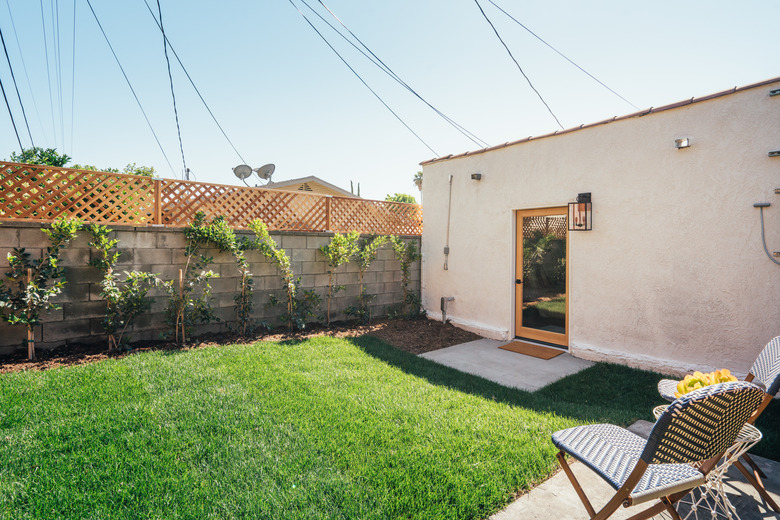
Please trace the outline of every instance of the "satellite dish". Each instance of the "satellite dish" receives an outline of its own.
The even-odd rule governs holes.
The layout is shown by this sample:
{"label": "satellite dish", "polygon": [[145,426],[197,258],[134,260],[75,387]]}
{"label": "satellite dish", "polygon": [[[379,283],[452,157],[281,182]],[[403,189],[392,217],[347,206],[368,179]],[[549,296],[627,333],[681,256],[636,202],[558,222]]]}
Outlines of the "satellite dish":
{"label": "satellite dish", "polygon": [[243,180],[251,176],[253,170],[247,165],[243,164],[237,166],[232,169],[236,177]]}
{"label": "satellite dish", "polygon": [[270,180],[272,175],[275,170],[275,164],[270,163],[260,167],[252,170],[255,171],[259,178],[266,180]]}

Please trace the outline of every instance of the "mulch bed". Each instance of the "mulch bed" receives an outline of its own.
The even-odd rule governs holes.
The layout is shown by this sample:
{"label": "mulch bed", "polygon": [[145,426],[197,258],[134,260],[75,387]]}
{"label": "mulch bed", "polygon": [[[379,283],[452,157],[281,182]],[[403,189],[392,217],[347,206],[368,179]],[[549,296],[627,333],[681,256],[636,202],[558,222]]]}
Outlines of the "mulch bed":
{"label": "mulch bed", "polygon": [[44,370],[52,368],[86,364],[110,358],[120,358],[135,352],[151,350],[186,350],[214,345],[263,341],[298,340],[317,336],[328,335],[336,337],[354,337],[370,334],[398,348],[414,354],[419,354],[479,339],[480,336],[441,322],[424,319],[406,320],[382,320],[370,325],[338,324],[328,329],[322,326],[316,326],[310,330],[294,333],[281,333],[261,334],[249,337],[243,337],[232,334],[211,334],[199,337],[190,345],[181,348],[173,343],[162,341],[149,341],[133,344],[133,350],[108,354],[105,344],[71,344],[49,350],[37,350],[37,360],[31,361],[26,360],[26,350],[20,349],[12,354],[0,356],[0,373],[30,370]]}

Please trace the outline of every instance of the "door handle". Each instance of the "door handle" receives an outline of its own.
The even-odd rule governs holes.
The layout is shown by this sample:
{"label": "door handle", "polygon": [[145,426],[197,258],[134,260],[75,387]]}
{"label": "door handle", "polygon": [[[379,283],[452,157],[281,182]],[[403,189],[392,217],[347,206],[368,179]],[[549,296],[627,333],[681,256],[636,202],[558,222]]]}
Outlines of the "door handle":
{"label": "door handle", "polygon": [[521,279],[516,279],[516,284],[521,284],[523,283]]}

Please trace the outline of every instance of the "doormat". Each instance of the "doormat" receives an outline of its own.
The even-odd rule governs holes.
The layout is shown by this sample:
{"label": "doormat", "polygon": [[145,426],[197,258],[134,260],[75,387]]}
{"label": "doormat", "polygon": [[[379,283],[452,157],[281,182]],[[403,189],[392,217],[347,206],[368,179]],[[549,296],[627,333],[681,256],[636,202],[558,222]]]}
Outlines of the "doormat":
{"label": "doormat", "polygon": [[539,345],[520,342],[514,342],[498,347],[498,348],[525,355],[547,360],[551,359],[565,352],[564,351]]}

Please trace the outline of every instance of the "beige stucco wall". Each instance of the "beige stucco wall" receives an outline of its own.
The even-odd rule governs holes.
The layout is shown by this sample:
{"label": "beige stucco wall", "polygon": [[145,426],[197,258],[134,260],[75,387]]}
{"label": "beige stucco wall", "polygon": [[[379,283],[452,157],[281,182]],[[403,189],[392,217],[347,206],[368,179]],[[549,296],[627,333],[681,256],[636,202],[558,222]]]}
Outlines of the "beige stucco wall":
{"label": "beige stucco wall", "polygon": [[[484,153],[424,164],[424,216],[422,282],[423,304],[430,317],[440,318],[440,297],[454,296],[446,314],[456,324],[493,338],[514,338],[515,210],[566,205],[580,192],[593,193],[593,231],[569,234],[569,347],[576,356],[674,372],[711,367],[746,372],[764,344],[780,332],[780,267],[765,257],[756,202],[772,203],[764,212],[769,251],[780,250],[780,197],[773,190],[780,187],[780,157],[770,159],[767,152],[780,149],[780,96],[770,97],[768,91],[780,87],[778,82],[681,107],[514,145]],[[449,270],[443,270],[449,178],[452,174]],[[674,139],[688,136],[693,146],[677,151]],[[474,171],[484,174],[480,182],[469,179]]]}

